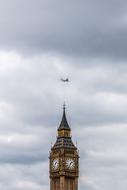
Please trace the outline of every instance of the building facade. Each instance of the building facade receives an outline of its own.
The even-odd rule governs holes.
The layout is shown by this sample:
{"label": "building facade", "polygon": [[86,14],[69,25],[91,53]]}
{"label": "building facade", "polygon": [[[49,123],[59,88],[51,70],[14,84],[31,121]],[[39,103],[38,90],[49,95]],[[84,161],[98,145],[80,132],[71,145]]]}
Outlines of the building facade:
{"label": "building facade", "polygon": [[55,143],[51,149],[49,157],[49,161],[50,185],[50,190],[78,190],[78,186],[79,166],[79,156],[78,152],[77,147],[73,144],[71,136],[71,129],[67,121],[66,116],[65,109],[65,105],[63,108],[63,114],[62,119],[57,131],[58,133],[57,138]]}

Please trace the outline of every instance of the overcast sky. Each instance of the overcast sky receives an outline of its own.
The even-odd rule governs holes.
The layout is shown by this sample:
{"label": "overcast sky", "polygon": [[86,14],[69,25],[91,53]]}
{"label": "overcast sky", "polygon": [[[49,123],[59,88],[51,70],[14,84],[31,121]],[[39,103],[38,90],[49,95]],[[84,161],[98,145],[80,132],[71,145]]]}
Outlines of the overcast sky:
{"label": "overcast sky", "polygon": [[[74,144],[77,140],[80,153],[80,167],[79,190],[126,190],[127,186],[127,62],[127,0],[66,0],[62,1],[58,0],[0,0],[0,189],[5,190],[49,190],[48,156],[51,146],[51,142],[55,143],[57,131],[62,115],[62,106],[64,101],[66,101],[66,109],[68,121],[71,127]],[[69,77],[70,83],[64,84],[58,80],[62,77]]]}

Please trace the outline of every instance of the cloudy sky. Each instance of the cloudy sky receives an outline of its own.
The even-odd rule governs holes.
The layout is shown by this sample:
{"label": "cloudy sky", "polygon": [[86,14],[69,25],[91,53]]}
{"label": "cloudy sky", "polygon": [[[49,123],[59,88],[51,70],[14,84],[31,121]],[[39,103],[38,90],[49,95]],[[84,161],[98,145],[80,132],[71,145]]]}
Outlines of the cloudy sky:
{"label": "cloudy sky", "polygon": [[[62,1],[58,0],[51,1],[47,0],[0,0],[0,153],[0,189],[7,190],[49,190],[48,158],[51,142],[55,142],[57,128],[61,119],[63,102],[66,101],[67,107],[67,118],[72,129],[73,141],[78,143],[78,147],[80,151],[80,169],[79,190],[126,190],[127,184],[127,87],[127,1],[123,0],[66,0]],[[59,81],[60,77],[69,77],[70,83],[64,84]]]}

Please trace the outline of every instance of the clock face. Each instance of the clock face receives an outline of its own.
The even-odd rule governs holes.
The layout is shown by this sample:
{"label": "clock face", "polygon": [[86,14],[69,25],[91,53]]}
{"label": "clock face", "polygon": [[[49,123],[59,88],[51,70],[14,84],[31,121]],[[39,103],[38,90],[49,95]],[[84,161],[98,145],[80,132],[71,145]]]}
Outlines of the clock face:
{"label": "clock face", "polygon": [[52,166],[53,170],[57,170],[59,166],[59,160],[58,159],[54,159],[52,163]]}
{"label": "clock face", "polygon": [[75,167],[75,162],[72,158],[68,158],[67,160],[66,158],[66,165],[67,169],[69,169],[73,170]]}

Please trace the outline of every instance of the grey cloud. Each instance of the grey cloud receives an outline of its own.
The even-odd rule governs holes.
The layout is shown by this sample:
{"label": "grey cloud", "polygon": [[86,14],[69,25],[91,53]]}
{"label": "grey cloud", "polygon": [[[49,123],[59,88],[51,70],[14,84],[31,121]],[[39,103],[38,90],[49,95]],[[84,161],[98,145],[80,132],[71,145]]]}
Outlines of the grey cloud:
{"label": "grey cloud", "polygon": [[[127,163],[126,158],[126,145],[125,140],[121,141],[121,138],[125,139],[127,130],[126,129],[126,125],[117,125],[118,124],[114,125],[115,126],[110,125],[106,125],[103,128],[100,126],[93,128],[87,128],[89,127],[82,129],[80,128],[73,132],[76,136],[80,136],[79,143],[80,154],[81,158],[80,163],[81,166],[80,170],[81,172],[80,181],[82,189],[86,188],[91,189],[107,189],[105,188],[113,189],[114,187],[118,190],[121,186],[123,188],[121,189],[126,189],[126,184],[125,180],[126,176],[126,172],[127,168],[126,167]],[[123,153],[121,153],[122,148],[123,149]],[[96,151],[95,152],[91,154],[92,151]],[[116,131],[116,125],[118,126]],[[121,182],[124,181],[123,183]]]}
{"label": "grey cloud", "polygon": [[[32,164],[46,161],[48,157],[48,153],[46,154],[47,153],[43,151],[45,146],[46,141],[47,141],[44,136],[44,129],[43,132],[40,130],[40,134],[42,134],[40,137],[36,134],[38,134],[36,130],[32,131],[31,129],[31,135],[29,131],[28,135],[26,131],[24,128],[25,134],[21,133],[16,133],[12,132],[8,134],[5,133],[0,135],[0,149],[1,153],[0,158],[0,164],[19,164],[23,165],[27,164]],[[47,134],[46,132],[45,134]],[[43,140],[42,138],[43,136]],[[50,144],[49,145],[50,147]]]}
{"label": "grey cloud", "polygon": [[18,152],[20,153],[16,152],[14,155],[14,153],[10,153],[4,154],[1,156],[0,157],[0,163],[3,164],[12,164],[16,165],[14,164],[27,165],[37,163],[42,162],[47,160],[48,156],[38,152],[37,151],[35,152],[32,151],[32,153],[28,152],[29,153]]}
{"label": "grey cloud", "polygon": [[0,165],[0,187],[4,189],[14,189],[14,190],[18,189],[22,190],[20,189],[31,190],[29,189],[36,190],[40,190],[43,188],[47,190],[48,188],[48,184],[47,186],[48,181],[46,177],[47,173],[48,172],[43,173],[43,178],[42,175],[42,171],[47,167],[47,163],[39,163],[37,164],[32,164],[28,166],[27,165],[23,166],[21,166],[17,164],[15,166],[10,164],[8,164]]}
{"label": "grey cloud", "polygon": [[126,10],[127,4],[125,0],[119,1],[101,1],[99,0],[95,2],[93,1],[67,1],[61,2],[57,0],[53,1],[54,2],[48,1],[20,1],[22,0],[11,2],[7,0],[0,2],[0,29],[1,27],[0,36],[0,44],[2,50],[3,48],[21,50],[25,52],[55,52],[60,53],[71,56],[96,57],[108,58],[121,59],[126,59],[126,40]]}
{"label": "grey cloud", "polygon": [[[56,127],[60,121],[62,112],[62,106],[58,108],[58,105],[62,105],[65,99],[69,105],[70,112],[72,116],[72,121],[77,124],[93,125],[101,123],[101,124],[108,123],[122,123],[122,122],[126,123],[127,120],[126,115],[126,84],[127,80],[126,73],[126,68],[124,64],[122,69],[122,63],[120,68],[114,65],[108,66],[94,66],[83,68],[78,68],[72,67],[72,65],[64,67],[64,72],[71,76],[71,80],[67,87],[63,86],[60,81],[60,74],[55,61],[51,63],[49,62],[53,59],[49,57],[45,59],[45,57],[33,58],[33,57],[26,60],[24,59],[19,60],[18,64],[15,64],[14,69],[10,70],[9,74],[3,73],[3,71],[0,72],[3,76],[0,81],[1,87],[1,97],[2,101],[0,105],[0,108],[5,110],[5,117],[3,114],[3,120],[1,117],[1,123],[6,126],[10,123],[16,122],[16,125],[20,120],[20,125],[25,124],[23,125],[40,126]],[[5,67],[5,68],[9,66],[9,62],[7,63],[1,63],[1,67]],[[63,61],[58,59],[61,65],[65,65]],[[4,119],[7,115],[9,123]],[[44,63],[47,61],[46,66]],[[38,66],[36,67],[37,62]]]}

